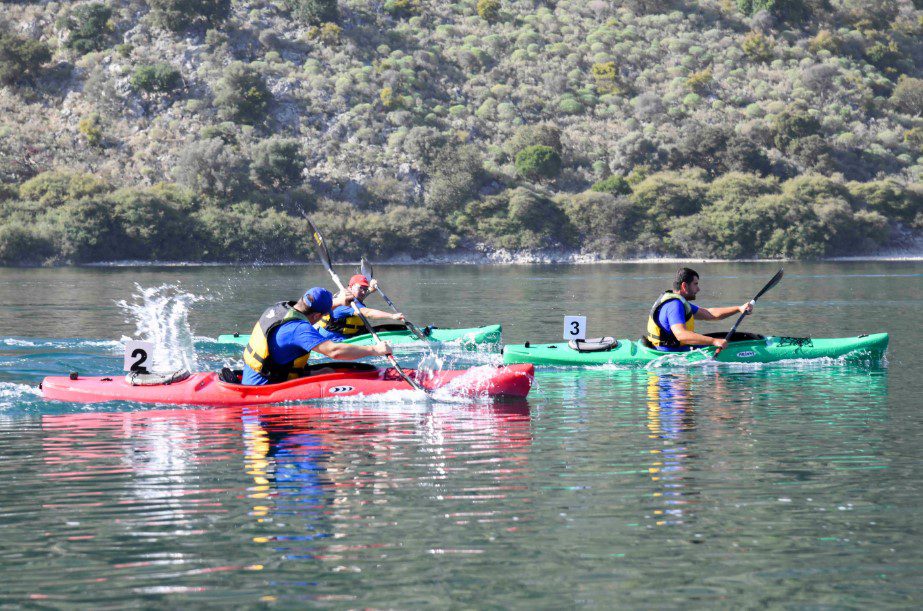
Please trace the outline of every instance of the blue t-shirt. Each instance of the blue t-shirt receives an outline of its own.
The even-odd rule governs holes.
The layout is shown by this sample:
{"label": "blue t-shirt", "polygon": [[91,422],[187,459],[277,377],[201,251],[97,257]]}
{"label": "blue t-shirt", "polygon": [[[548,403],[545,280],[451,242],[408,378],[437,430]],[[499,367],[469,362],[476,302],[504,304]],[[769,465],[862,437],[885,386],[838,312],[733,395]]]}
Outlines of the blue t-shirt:
{"label": "blue t-shirt", "polygon": [[[351,305],[337,306],[332,310],[331,317],[334,320],[342,320],[355,314]],[[332,331],[322,327],[318,327],[318,330],[321,336],[328,340],[336,342],[341,341],[347,337],[340,333]],[[367,307],[361,302],[357,300],[354,303],[361,309]]]}
{"label": "blue t-shirt", "polygon": [[[686,320],[683,304],[677,299],[671,299],[661,307],[657,318],[657,322],[661,329],[671,332],[672,325],[677,324],[685,324]],[[658,346],[657,349],[663,351],[687,351],[692,348],[689,346],[682,346],[678,348],[671,348],[663,346]],[[699,307],[690,303],[693,316],[699,309]]]}
{"label": "blue t-shirt", "polygon": [[[269,334],[268,342],[270,355],[273,361],[282,365],[288,364],[307,353],[326,340],[309,322],[300,320],[292,320],[284,323]],[[246,385],[263,385],[269,383],[269,379],[251,368],[245,362],[242,383]]]}

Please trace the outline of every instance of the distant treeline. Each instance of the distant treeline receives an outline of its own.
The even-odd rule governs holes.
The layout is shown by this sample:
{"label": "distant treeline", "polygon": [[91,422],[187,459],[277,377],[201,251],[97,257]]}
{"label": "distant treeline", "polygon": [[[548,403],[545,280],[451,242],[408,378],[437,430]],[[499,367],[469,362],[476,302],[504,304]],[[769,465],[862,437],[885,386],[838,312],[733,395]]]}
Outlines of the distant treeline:
{"label": "distant treeline", "polygon": [[407,206],[383,195],[374,206],[361,210],[343,201],[315,197],[306,186],[279,194],[256,193],[232,203],[167,183],[145,188],[119,188],[90,175],[47,171],[17,186],[0,185],[0,264],[44,265],[122,260],[270,262],[314,259],[307,236],[306,212],[317,223],[340,258],[409,256],[415,257],[482,250],[570,250],[615,257],[652,254],[733,258],[809,258],[867,252],[894,240],[894,235],[923,229],[923,194],[918,185],[905,186],[893,181],[843,182],[816,175],[804,175],[786,181],[733,171],[711,180],[701,170],[610,177],[579,194],[552,194],[539,188],[518,186],[463,200],[452,206]]}

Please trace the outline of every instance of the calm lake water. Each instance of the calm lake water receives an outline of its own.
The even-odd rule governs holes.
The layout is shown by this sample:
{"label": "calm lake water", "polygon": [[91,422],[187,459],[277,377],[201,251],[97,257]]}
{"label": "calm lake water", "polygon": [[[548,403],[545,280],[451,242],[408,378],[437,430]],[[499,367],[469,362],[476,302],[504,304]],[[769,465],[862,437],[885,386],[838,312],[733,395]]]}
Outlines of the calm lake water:
{"label": "calm lake water", "polygon": [[[923,262],[787,263],[785,280],[762,299],[742,330],[794,336],[843,336],[888,330],[892,343],[885,363],[860,365],[832,361],[766,366],[703,366],[667,369],[540,369],[528,400],[497,403],[358,400],[244,409],[162,409],[121,403],[96,406],[43,402],[35,387],[46,374],[119,374],[125,338],[156,338],[159,363],[211,368],[239,362],[240,352],[212,341],[220,333],[249,330],[264,306],[329,281],[321,267],[0,269],[0,536],[1,606],[162,606],[487,607],[550,608],[573,607],[919,607],[923,601],[923,533],[919,508],[923,502],[923,413],[921,409]],[[649,306],[676,271],[672,263],[581,266],[375,266],[389,296],[419,325],[473,326],[501,321],[507,343],[559,341],[564,314],[588,315],[590,335],[640,336]],[[778,264],[702,264],[700,305],[733,305],[747,300],[774,274]],[[443,348],[436,355],[401,353],[398,360],[462,367],[498,361],[500,355]]]}

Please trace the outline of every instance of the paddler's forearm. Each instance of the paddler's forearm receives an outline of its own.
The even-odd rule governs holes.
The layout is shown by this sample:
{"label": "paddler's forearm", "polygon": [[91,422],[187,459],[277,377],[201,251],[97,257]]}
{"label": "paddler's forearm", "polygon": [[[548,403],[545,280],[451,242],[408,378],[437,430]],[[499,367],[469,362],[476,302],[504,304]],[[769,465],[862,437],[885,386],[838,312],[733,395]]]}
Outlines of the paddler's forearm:
{"label": "paddler's forearm", "polygon": [[[722,307],[700,308],[696,315],[696,319],[705,320],[721,320],[740,313],[740,309],[737,305],[730,307]],[[699,314],[704,314],[703,316],[699,316]]]}
{"label": "paddler's forearm", "polygon": [[316,346],[313,350],[330,358],[338,360],[353,360],[361,358],[380,355],[376,346],[364,346],[352,344],[332,342],[328,340]]}
{"label": "paddler's forearm", "polygon": [[715,345],[717,339],[703,335],[690,331],[679,325],[674,325],[671,330],[676,338],[682,345],[697,346],[706,346]]}

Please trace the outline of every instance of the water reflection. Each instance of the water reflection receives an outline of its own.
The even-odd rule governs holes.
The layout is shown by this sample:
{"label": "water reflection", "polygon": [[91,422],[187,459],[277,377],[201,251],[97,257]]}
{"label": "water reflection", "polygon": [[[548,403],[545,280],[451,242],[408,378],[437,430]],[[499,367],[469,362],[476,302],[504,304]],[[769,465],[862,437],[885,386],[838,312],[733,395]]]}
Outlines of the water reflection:
{"label": "water reflection", "polygon": [[[176,592],[204,591],[213,572],[239,572],[243,581],[254,572],[273,571],[275,587],[283,591],[325,587],[322,582],[285,568],[310,563],[319,574],[353,572],[378,557],[402,555],[404,543],[415,538],[416,510],[430,518],[441,515],[446,527],[460,532],[444,540],[442,532],[411,553],[471,553],[470,546],[445,545],[446,540],[462,541],[473,526],[515,525],[518,510],[507,505],[509,496],[518,496],[531,442],[529,405],[524,402],[490,405],[480,404],[304,406],[269,406],[260,408],[175,410],[49,415],[42,417],[42,476],[52,484],[43,495],[43,511],[55,522],[63,557],[92,548],[106,550],[99,559],[114,563],[106,578],[132,588],[174,588]],[[273,591],[261,600],[274,601],[282,595]],[[382,530],[399,529],[403,535],[384,534]]]}
{"label": "water reflection", "polygon": [[650,433],[648,438],[662,442],[650,450],[653,460],[648,469],[651,479],[655,484],[653,495],[659,507],[652,512],[657,526],[683,524],[689,506],[694,502],[691,497],[699,493],[692,487],[695,478],[689,474],[689,463],[696,458],[690,451],[690,446],[695,443],[692,436],[696,428],[694,400],[690,393],[691,382],[689,372],[657,374],[648,371],[647,394],[647,427]]}

